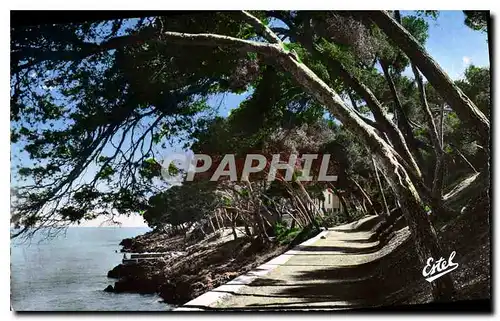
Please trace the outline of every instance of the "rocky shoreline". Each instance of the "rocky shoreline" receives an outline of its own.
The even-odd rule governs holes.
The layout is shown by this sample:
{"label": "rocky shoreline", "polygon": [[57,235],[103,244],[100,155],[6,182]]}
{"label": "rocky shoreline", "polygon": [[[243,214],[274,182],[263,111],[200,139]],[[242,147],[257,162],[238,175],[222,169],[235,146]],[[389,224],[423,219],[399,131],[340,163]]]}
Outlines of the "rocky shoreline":
{"label": "rocky shoreline", "polygon": [[[164,302],[173,305],[181,305],[212,289],[229,281],[240,274],[245,273],[286,251],[297,243],[314,235],[320,231],[316,231],[302,236],[289,245],[281,245],[276,242],[259,240],[247,237],[242,237],[221,242],[221,236],[217,235],[208,240],[198,241],[180,236],[168,237],[165,233],[157,232],[151,232],[129,239],[125,239],[119,244],[123,247],[121,251],[138,253],[149,252],[166,252],[165,257],[150,261],[144,261],[132,264],[120,264],[108,272],[108,277],[116,280],[113,285],[108,286],[104,291],[118,293],[132,293],[149,294],[156,293],[162,298]],[[166,253],[177,252],[182,250],[184,254],[176,256],[169,255]]]}

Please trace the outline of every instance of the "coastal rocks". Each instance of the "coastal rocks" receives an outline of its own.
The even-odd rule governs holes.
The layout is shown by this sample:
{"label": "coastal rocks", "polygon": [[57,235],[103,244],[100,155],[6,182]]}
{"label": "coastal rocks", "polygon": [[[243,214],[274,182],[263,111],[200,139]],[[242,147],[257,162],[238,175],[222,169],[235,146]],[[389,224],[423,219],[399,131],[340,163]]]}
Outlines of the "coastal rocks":
{"label": "coastal rocks", "polygon": [[185,254],[185,252],[174,251],[170,252],[165,252],[164,256],[160,256],[156,259],[152,259],[141,261],[136,263],[120,264],[108,272],[107,277],[117,279],[113,286],[109,286],[104,290],[107,292],[121,293],[126,292],[145,294],[158,293],[160,285],[165,283],[165,276],[163,272],[169,266],[173,263],[173,259],[177,258]]}
{"label": "coastal rocks", "polygon": [[[227,282],[238,275],[244,273],[286,250],[286,247],[272,242],[262,242],[248,238],[240,237],[234,241],[231,236],[225,242],[221,242],[222,237],[209,242],[199,242],[192,244],[182,236],[167,236],[161,233],[138,236],[131,241],[123,241],[123,245],[129,245],[135,254],[140,252],[137,244],[141,244],[141,253],[148,252],[164,252],[166,256],[152,260],[144,260],[129,264],[121,264],[108,272],[108,277],[119,279],[114,283],[113,292],[156,293],[167,303],[181,305],[211,289]],[[154,247],[159,249],[154,251]]]}
{"label": "coastal rocks", "polygon": [[174,236],[169,236],[165,233],[155,232],[152,231],[136,237],[123,239],[120,244],[122,247],[121,252],[139,253],[150,252],[158,252],[179,251],[183,250],[197,240],[192,240],[191,242],[187,241],[184,236],[180,235]]}
{"label": "coastal rocks", "polygon": [[114,293],[120,293],[129,292],[143,294],[151,294],[157,292],[157,281],[153,279],[149,278],[125,278],[127,279],[122,279],[116,282],[114,286]]}
{"label": "coastal rocks", "polygon": [[121,277],[120,276],[121,270],[122,270],[124,265],[122,264],[118,264],[120,265],[115,266],[112,270],[108,271],[107,276],[109,278],[113,278],[117,279]]}
{"label": "coastal rocks", "polygon": [[142,261],[139,257],[137,263],[120,264],[114,267],[112,270],[108,271],[107,276],[108,278],[112,278],[119,279],[124,277],[136,275],[140,275],[143,271],[145,267],[152,265],[164,265],[168,261],[175,258],[186,255],[186,252],[176,251],[171,251],[173,252],[154,253],[158,259],[150,258],[145,253],[144,256],[147,260],[150,260],[150,262],[143,264],[138,264],[142,262]]}
{"label": "coastal rocks", "polygon": [[[160,285],[158,294],[165,302],[177,305],[181,305],[201,295],[211,289],[225,283],[238,276],[242,271],[231,271],[223,272],[222,269],[214,271],[207,270],[202,270],[195,274],[182,274],[173,275],[161,285]],[[250,268],[246,268],[243,272]],[[185,269],[184,272],[188,272]]]}
{"label": "coastal rocks", "polygon": [[108,271],[107,277],[110,278],[120,279],[121,278],[140,274],[143,270],[143,269],[140,265],[134,264],[124,265],[126,264],[120,264],[116,266],[112,269],[113,270]]}
{"label": "coastal rocks", "polygon": [[[158,292],[158,285],[163,283],[162,274],[157,272],[164,268],[164,262],[159,261],[154,263],[132,264],[120,264],[108,272],[108,277],[118,279],[114,284],[111,290],[115,293],[132,292],[132,293],[149,294]],[[110,291],[109,286],[106,289]]]}
{"label": "coastal rocks", "polygon": [[114,286],[109,285],[102,291],[113,293],[129,293],[150,294],[158,292],[157,280],[150,279],[144,278],[133,278],[135,279],[126,278],[115,282]]}
{"label": "coastal rocks", "polygon": [[128,249],[129,249],[133,246],[134,240],[131,238],[125,238],[118,244],[123,247],[122,250],[122,252],[124,252]]}
{"label": "coastal rocks", "polygon": [[192,291],[192,285],[191,276],[185,276],[169,280],[160,286],[159,291],[159,295],[163,298],[165,302],[172,304],[182,304],[196,297],[198,295]]}
{"label": "coastal rocks", "polygon": [[139,253],[148,251],[147,237],[148,235],[146,232],[146,234],[142,236],[142,238],[138,237],[134,238],[126,238],[121,241],[119,245],[123,246],[122,247],[121,252],[132,252]]}
{"label": "coastal rocks", "polygon": [[106,292],[114,292],[114,289],[112,285],[108,285],[104,290]]}

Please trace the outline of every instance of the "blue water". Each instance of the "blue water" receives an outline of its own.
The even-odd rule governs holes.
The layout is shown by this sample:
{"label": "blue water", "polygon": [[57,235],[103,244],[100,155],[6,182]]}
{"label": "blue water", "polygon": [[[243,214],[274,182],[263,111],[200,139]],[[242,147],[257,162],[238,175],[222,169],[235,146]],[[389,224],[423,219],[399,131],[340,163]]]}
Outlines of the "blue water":
{"label": "blue water", "polygon": [[124,294],[107,293],[102,290],[110,284],[114,284],[115,280],[106,278],[107,272],[121,262],[123,254],[114,252],[120,249],[119,243],[123,238],[132,237],[147,232],[148,228],[112,227],[73,227],[53,239],[40,242],[41,234],[29,244],[12,241],[11,246],[11,306],[14,311],[53,311],[57,310],[76,311],[147,311],[170,310],[169,306],[160,302],[161,298],[156,295]]}

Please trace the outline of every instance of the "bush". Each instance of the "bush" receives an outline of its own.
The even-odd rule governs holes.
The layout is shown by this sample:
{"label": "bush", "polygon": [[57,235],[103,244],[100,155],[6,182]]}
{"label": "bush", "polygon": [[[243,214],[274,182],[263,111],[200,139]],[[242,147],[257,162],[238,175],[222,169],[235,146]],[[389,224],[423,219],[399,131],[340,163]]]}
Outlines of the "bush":
{"label": "bush", "polygon": [[291,248],[303,242],[312,237],[316,236],[320,231],[317,227],[312,224],[310,224],[304,228],[300,230],[300,231],[290,243],[288,244],[289,248]]}
{"label": "bush", "polygon": [[325,213],[325,216],[321,217],[317,217],[317,221],[318,225],[326,228],[333,227],[344,224],[352,222],[359,219],[365,215],[361,211],[357,211],[351,210],[348,216],[345,211],[335,212],[330,211]]}
{"label": "bush", "polygon": [[287,244],[293,241],[297,235],[301,232],[301,228],[297,227],[292,228],[288,228],[287,223],[282,221],[278,221],[275,226],[274,228],[277,241],[282,245]]}
{"label": "bush", "polygon": [[275,233],[277,241],[280,245],[284,245],[288,244],[290,247],[298,244],[316,235],[320,231],[312,224],[303,228],[297,227],[292,228],[288,228],[286,222],[278,221],[275,226]]}

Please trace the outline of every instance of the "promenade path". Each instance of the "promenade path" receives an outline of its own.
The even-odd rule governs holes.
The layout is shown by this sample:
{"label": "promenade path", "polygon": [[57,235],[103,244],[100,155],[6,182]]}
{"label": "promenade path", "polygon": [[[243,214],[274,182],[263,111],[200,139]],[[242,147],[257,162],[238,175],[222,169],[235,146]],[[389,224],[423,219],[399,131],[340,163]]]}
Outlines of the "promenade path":
{"label": "promenade path", "polygon": [[381,286],[379,279],[374,277],[377,266],[382,258],[390,253],[409,237],[408,227],[396,231],[388,242],[380,243],[374,231],[379,220],[378,216],[369,216],[352,223],[329,229],[311,240],[300,245],[251,272],[205,294],[183,306],[179,310],[199,309],[203,310],[212,308],[221,309],[265,310],[318,309],[342,309],[359,307],[376,306],[381,297],[377,293]]}

